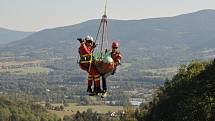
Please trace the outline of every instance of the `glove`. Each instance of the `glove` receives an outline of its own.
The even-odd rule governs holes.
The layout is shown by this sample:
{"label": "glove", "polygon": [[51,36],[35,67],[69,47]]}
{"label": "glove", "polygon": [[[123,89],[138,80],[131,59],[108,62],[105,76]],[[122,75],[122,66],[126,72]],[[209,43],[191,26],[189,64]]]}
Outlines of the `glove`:
{"label": "glove", "polygon": [[118,64],[121,65],[122,65],[120,60],[118,60]]}
{"label": "glove", "polygon": [[77,40],[81,43],[85,41],[81,38],[77,38]]}
{"label": "glove", "polygon": [[117,70],[113,70],[111,74],[112,75],[114,75],[116,71]]}
{"label": "glove", "polygon": [[97,46],[95,42],[93,42],[92,48],[96,48],[96,46]]}

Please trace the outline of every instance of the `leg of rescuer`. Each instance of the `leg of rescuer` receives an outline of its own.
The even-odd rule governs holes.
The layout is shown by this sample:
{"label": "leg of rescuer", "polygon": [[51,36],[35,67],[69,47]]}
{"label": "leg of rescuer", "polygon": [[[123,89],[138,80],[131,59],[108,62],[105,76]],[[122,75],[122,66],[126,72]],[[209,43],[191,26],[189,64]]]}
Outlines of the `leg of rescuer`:
{"label": "leg of rescuer", "polygon": [[95,78],[94,77],[95,89],[95,93],[97,94],[101,92],[100,83],[100,75],[98,74],[94,76]]}
{"label": "leg of rescuer", "polygon": [[87,92],[91,93],[89,94],[93,93],[92,88],[91,89],[93,82],[93,75],[89,74],[88,77],[88,85]]}
{"label": "leg of rescuer", "polygon": [[89,73],[92,75],[93,75],[94,85],[94,92],[97,94],[101,92],[100,85],[100,75],[97,70],[94,63],[93,62]]}
{"label": "leg of rescuer", "polygon": [[108,78],[104,75],[102,75],[102,84],[103,92],[106,92],[107,91],[106,78]]}

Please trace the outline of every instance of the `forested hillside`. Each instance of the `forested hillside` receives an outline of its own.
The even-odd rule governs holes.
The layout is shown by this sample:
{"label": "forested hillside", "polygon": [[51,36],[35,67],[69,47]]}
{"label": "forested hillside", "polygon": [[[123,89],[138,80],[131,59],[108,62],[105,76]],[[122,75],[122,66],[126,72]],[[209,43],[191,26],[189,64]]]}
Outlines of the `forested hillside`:
{"label": "forested hillside", "polygon": [[158,94],[158,98],[155,98],[154,102],[149,106],[150,110],[149,111],[142,120],[145,118],[145,121],[215,121],[215,60],[212,62],[193,62],[187,66],[181,66],[178,73],[171,79],[173,80],[166,81],[165,85]]}
{"label": "forested hillside", "polygon": [[0,97],[0,121],[59,121],[60,119],[56,116],[52,114],[48,113],[46,109],[40,105],[27,103],[26,102],[18,101],[10,101],[2,97]]}

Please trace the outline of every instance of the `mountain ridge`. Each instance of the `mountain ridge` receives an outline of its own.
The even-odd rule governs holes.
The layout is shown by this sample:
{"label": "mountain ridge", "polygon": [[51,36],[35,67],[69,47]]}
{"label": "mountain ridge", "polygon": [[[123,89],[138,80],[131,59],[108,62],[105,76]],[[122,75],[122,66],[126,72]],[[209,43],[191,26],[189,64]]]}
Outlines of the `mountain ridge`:
{"label": "mountain ridge", "polygon": [[34,33],[35,32],[30,32],[18,31],[5,28],[1,27],[0,28],[0,44],[7,44],[11,42],[17,41],[18,40],[23,39],[28,36]]}
{"label": "mountain ridge", "polygon": [[[59,31],[63,30],[66,31],[70,31],[70,33],[75,32],[73,31],[79,32],[77,31],[84,28],[82,27],[87,28],[92,27],[93,24],[94,29],[88,30],[88,33],[94,35],[95,35],[96,31],[96,30],[98,27],[99,19],[92,19],[94,20],[89,20],[85,22],[73,25],[66,26],[62,27],[59,27],[51,29],[45,29],[41,31],[39,31],[39,33],[50,31],[53,32],[59,30]],[[134,23],[138,22],[140,24],[150,22],[147,24],[152,24],[151,22],[159,20],[165,21],[166,19],[168,22],[168,19],[172,19],[176,18],[176,19],[183,17],[187,17],[185,16],[191,15],[208,12],[211,13],[212,11],[215,16],[214,12],[215,10],[203,10],[201,11],[200,11],[193,13],[186,14],[180,15],[174,17],[170,17],[154,18],[147,19],[133,20],[119,20],[111,19],[109,20],[110,26],[109,28],[112,28],[111,23],[116,22],[115,24],[117,24],[119,22],[121,23],[128,22],[132,25]],[[77,34],[75,35],[79,35],[86,36],[82,34]],[[36,33],[34,34],[38,34],[38,32]],[[113,26],[115,26],[114,24]],[[86,31],[85,33],[87,33]],[[71,30],[72,29],[74,30]]]}
{"label": "mountain ridge", "polygon": [[[214,24],[215,16],[215,10],[204,10],[196,12],[180,15],[172,17],[152,18],[148,19],[134,20],[118,20],[112,19],[108,20],[109,42],[113,40],[118,40],[120,43],[120,48],[127,62],[134,64],[134,68],[139,68],[141,64],[142,64],[148,68],[162,68],[172,66],[176,66],[185,63],[189,62],[194,59],[205,59],[211,55],[215,55],[215,51],[214,47],[215,43],[215,22]],[[92,35],[94,38],[98,30],[100,19],[93,19],[85,22],[73,25],[61,27],[50,29],[45,29],[41,31],[35,33],[21,40],[13,42],[9,44],[0,50],[14,51],[17,55],[28,56],[51,57],[69,57],[67,56],[77,57],[78,55],[77,51],[79,44],[76,39],[80,37],[84,37],[87,35]],[[213,51],[205,54],[200,54],[205,50],[209,49],[213,49]],[[149,58],[146,61],[145,58]]]}

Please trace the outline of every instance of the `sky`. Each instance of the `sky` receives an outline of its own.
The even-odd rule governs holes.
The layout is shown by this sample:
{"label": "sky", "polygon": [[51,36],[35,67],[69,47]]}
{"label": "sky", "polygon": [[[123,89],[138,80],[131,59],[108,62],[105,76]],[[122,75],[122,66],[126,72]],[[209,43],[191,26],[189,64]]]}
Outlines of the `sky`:
{"label": "sky", "polygon": [[[0,0],[0,27],[6,28],[14,30],[25,31],[37,31],[49,28],[71,25],[83,22],[92,19],[99,19],[104,12],[104,8],[105,0]],[[107,11],[108,18],[114,19],[125,20],[132,20],[162,17],[176,16],[177,15],[194,12],[205,9],[215,9],[215,0],[108,0]]]}

